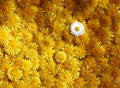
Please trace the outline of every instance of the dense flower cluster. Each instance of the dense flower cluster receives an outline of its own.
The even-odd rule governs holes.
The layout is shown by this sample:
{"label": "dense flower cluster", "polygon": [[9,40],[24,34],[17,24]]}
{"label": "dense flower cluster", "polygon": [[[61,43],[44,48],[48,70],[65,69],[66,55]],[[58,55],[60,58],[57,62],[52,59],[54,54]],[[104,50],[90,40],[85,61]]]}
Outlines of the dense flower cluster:
{"label": "dense flower cluster", "polygon": [[[0,0],[0,88],[120,88],[120,0]],[[71,24],[77,21],[82,23],[84,27],[84,34],[77,36],[72,35],[70,29]]]}

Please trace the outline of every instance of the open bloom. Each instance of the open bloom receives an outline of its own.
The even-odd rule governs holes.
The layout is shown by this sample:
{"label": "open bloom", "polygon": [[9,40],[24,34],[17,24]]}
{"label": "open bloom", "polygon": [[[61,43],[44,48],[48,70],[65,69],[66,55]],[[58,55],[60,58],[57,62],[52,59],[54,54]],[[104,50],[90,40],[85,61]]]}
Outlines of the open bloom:
{"label": "open bloom", "polygon": [[75,36],[79,36],[84,34],[85,30],[85,29],[82,23],[78,22],[73,22],[75,23],[72,23],[70,27],[71,33]]}

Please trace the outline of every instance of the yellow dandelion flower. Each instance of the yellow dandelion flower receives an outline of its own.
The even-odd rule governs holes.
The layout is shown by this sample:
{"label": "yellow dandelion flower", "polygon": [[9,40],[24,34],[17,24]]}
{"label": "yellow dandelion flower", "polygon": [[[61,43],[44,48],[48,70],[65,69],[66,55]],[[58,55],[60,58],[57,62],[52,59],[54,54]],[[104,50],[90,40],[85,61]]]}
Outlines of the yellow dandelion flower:
{"label": "yellow dandelion flower", "polygon": [[76,79],[75,78],[74,85],[73,83],[74,87],[79,88],[84,88],[84,87],[86,84],[86,82],[84,78],[80,77]]}
{"label": "yellow dandelion flower", "polygon": [[120,1],[118,0],[109,0],[111,4],[114,4],[116,6],[120,6]]}
{"label": "yellow dandelion flower", "polygon": [[21,80],[23,81],[21,81],[17,84],[16,85],[17,88],[27,88],[28,84],[28,82]]}
{"label": "yellow dandelion flower", "polygon": [[58,79],[70,85],[70,83],[74,82],[73,81],[71,72],[67,70],[61,70],[58,74]]}
{"label": "yellow dandelion flower", "polygon": [[74,55],[75,47],[72,45],[66,44],[64,48],[64,50],[68,57],[69,56],[76,56]]}
{"label": "yellow dandelion flower", "polygon": [[49,48],[42,54],[45,56],[50,59],[52,59],[55,52],[55,50],[51,48]]}
{"label": "yellow dandelion flower", "polygon": [[40,88],[41,81],[39,77],[33,77],[28,81],[29,83],[27,87],[32,88]]}
{"label": "yellow dandelion flower", "polygon": [[54,56],[54,60],[58,63],[63,63],[67,60],[67,56],[65,52],[63,51],[60,51],[56,52]]}
{"label": "yellow dandelion flower", "polygon": [[54,84],[55,78],[51,75],[47,75],[49,76],[46,76],[42,82],[42,86],[43,85],[47,88],[51,88]]}
{"label": "yellow dandelion flower", "polygon": [[102,8],[107,8],[108,3],[109,5],[109,0],[103,0],[105,1],[99,0],[99,2],[98,6]]}
{"label": "yellow dandelion flower", "polygon": [[55,46],[56,44],[55,49],[57,50],[62,49],[64,45],[64,42],[60,39],[56,39],[55,42]]}
{"label": "yellow dandelion flower", "polygon": [[55,42],[53,38],[48,36],[46,36],[45,38],[44,36],[43,44],[47,46],[48,47],[54,47],[55,46]]}
{"label": "yellow dandelion flower", "polygon": [[34,49],[37,50],[38,46],[36,43],[32,42],[30,43],[29,43],[27,47],[30,49]]}
{"label": "yellow dandelion flower", "polygon": [[98,19],[94,19],[96,20],[92,19],[90,20],[89,20],[87,24],[89,26],[87,27],[91,29],[96,32],[97,32],[100,27],[101,24],[100,23]]}
{"label": "yellow dandelion flower", "polygon": [[111,76],[115,82],[120,82],[120,71],[119,67],[114,68],[116,67],[112,68],[111,71]]}
{"label": "yellow dandelion flower", "polygon": [[22,76],[22,72],[19,68],[13,67],[9,67],[11,68],[8,68],[7,74],[9,79],[11,80],[18,81],[19,81],[19,78],[20,80]]}
{"label": "yellow dandelion flower", "polygon": [[38,7],[36,6],[26,6],[23,10],[22,8],[22,13],[21,13],[24,19],[29,20],[31,19],[32,21],[36,16],[37,11],[38,13]]}
{"label": "yellow dandelion flower", "polygon": [[103,15],[100,19],[101,26],[105,26],[106,27],[111,26],[112,22],[111,18],[109,17],[111,16]]}
{"label": "yellow dandelion flower", "polygon": [[119,67],[120,63],[120,59],[117,57],[111,57],[110,60],[111,65],[114,67]]}
{"label": "yellow dandelion flower", "polygon": [[44,43],[42,42],[44,38],[44,35],[42,33],[38,32],[38,33],[33,35],[33,40],[34,38],[33,42],[36,42],[38,44]]}
{"label": "yellow dandelion flower", "polygon": [[0,81],[0,88],[14,88],[14,86],[10,83],[7,81]]}
{"label": "yellow dandelion flower", "polygon": [[84,59],[84,63],[88,69],[90,67],[91,68],[95,66],[96,66],[96,62],[94,57],[87,57]]}
{"label": "yellow dandelion flower", "polygon": [[79,63],[77,59],[75,58],[71,58],[73,57],[69,58],[66,62],[66,68],[70,70],[75,69],[77,69],[79,67]]}
{"label": "yellow dandelion flower", "polygon": [[101,82],[100,87],[107,88],[114,88],[114,86],[112,82],[112,77],[109,75],[105,75],[107,76],[103,76],[101,79]]}
{"label": "yellow dandelion flower", "polygon": [[9,57],[7,56],[3,57],[3,58],[1,62],[1,68],[3,71],[7,71],[8,69],[9,67],[10,69],[11,62]]}
{"label": "yellow dandelion flower", "polygon": [[31,61],[32,65],[32,69],[36,70],[37,69],[39,68],[40,64],[39,63],[39,59],[32,59]]}
{"label": "yellow dandelion flower", "polygon": [[85,47],[81,45],[82,46],[79,46],[75,47],[75,54],[78,59],[84,58],[86,54],[86,52]]}
{"label": "yellow dandelion flower", "polygon": [[101,27],[100,30],[98,30],[97,34],[99,39],[105,44],[110,43],[113,39],[114,35],[112,31],[111,32],[110,27]]}
{"label": "yellow dandelion flower", "polygon": [[31,3],[33,5],[39,6],[38,5],[42,2],[39,0],[31,0],[30,4]]}
{"label": "yellow dandelion flower", "polygon": [[91,88],[96,88],[100,85],[100,81],[101,81],[97,76],[96,78],[96,74],[91,74],[89,78],[87,80],[88,86]]}
{"label": "yellow dandelion flower", "polygon": [[24,42],[27,43],[31,42],[33,38],[33,37],[32,33],[27,30],[23,29],[22,28],[21,32],[23,39]]}
{"label": "yellow dandelion flower", "polygon": [[15,55],[19,53],[20,53],[22,45],[21,41],[18,40],[13,38],[9,43],[5,45],[5,50],[8,54]]}
{"label": "yellow dandelion flower", "polygon": [[3,52],[0,48],[0,58],[4,57],[3,56]]}
{"label": "yellow dandelion flower", "polygon": [[91,0],[87,2],[87,7],[90,11],[94,11],[94,10],[97,6],[99,2],[99,0]]}
{"label": "yellow dandelion flower", "polygon": [[6,25],[12,29],[15,29],[20,28],[21,24],[21,20],[19,16],[16,14],[12,14],[10,15],[9,15],[5,23]]}
{"label": "yellow dandelion flower", "polygon": [[7,26],[3,26],[1,27],[0,28],[0,43],[3,44],[8,44],[9,42],[12,38],[11,33],[9,32],[11,32]]}
{"label": "yellow dandelion flower", "polygon": [[21,64],[21,57],[19,57],[19,55],[15,57],[9,57],[10,60],[12,65],[16,66],[14,67],[19,67]]}
{"label": "yellow dandelion flower", "polygon": [[65,3],[66,8],[72,10],[75,8],[75,2],[72,1],[74,0],[67,0]]}
{"label": "yellow dandelion flower", "polygon": [[43,44],[39,44],[38,46],[38,50],[37,50],[39,54],[42,54],[47,51],[48,48]]}
{"label": "yellow dandelion flower", "polygon": [[111,54],[119,58],[120,58],[119,54],[120,52],[120,45],[117,45],[112,47],[112,51]]}
{"label": "yellow dandelion flower", "polygon": [[65,69],[67,69],[71,72],[73,80],[77,78],[78,76],[79,78],[79,74],[80,68],[79,67],[81,62],[77,62],[79,61],[75,58],[70,57],[66,62],[65,65]]}
{"label": "yellow dandelion flower", "polygon": [[21,61],[21,65],[20,68],[24,71],[29,71],[32,67],[32,62],[29,60],[22,59]]}
{"label": "yellow dandelion flower", "polygon": [[28,25],[28,30],[33,33],[37,33],[38,29],[38,27],[36,23],[34,22],[30,22]]}
{"label": "yellow dandelion flower", "polygon": [[57,79],[56,78],[53,88],[68,88],[68,85],[62,81],[61,81]]}
{"label": "yellow dandelion flower", "polygon": [[116,44],[120,44],[120,34],[115,34],[114,36],[114,40]]}
{"label": "yellow dandelion flower", "polygon": [[92,50],[92,55],[95,57],[99,57],[104,55],[106,50],[104,46],[99,44],[95,44]]}
{"label": "yellow dandelion flower", "polygon": [[26,55],[26,58],[33,59],[38,59],[38,54],[37,50],[33,49],[29,49],[29,51],[27,51],[25,55]]}
{"label": "yellow dandelion flower", "polygon": [[40,63],[39,68],[41,69],[45,69],[47,65],[47,63],[46,58],[45,60],[42,56],[39,60],[39,65]]}
{"label": "yellow dandelion flower", "polygon": [[87,33],[83,33],[85,34],[78,37],[75,37],[74,44],[79,46],[80,45],[84,45],[82,46],[89,44],[90,40],[89,34]]}
{"label": "yellow dandelion flower", "polygon": [[103,57],[104,58],[100,58],[96,59],[96,63],[100,65],[100,66],[104,66],[108,64],[109,58]]}
{"label": "yellow dandelion flower", "polygon": [[56,63],[53,61],[49,61],[47,65],[48,72],[52,75],[56,75],[56,68],[55,70]]}
{"label": "yellow dandelion flower", "polygon": [[70,29],[68,32],[68,30],[64,30],[62,36],[61,37],[64,43],[65,42],[69,44],[72,44],[73,42],[74,36],[70,33]]}
{"label": "yellow dandelion flower", "polygon": [[107,9],[107,13],[110,17],[114,17],[118,15],[116,14],[119,12],[117,12],[119,8],[120,7],[117,7],[114,5],[109,4],[108,8],[110,9]]}
{"label": "yellow dandelion flower", "polygon": [[16,39],[21,40],[22,39],[22,35],[19,29],[11,29],[11,35]]}
{"label": "yellow dandelion flower", "polygon": [[0,70],[0,80],[2,80],[5,76],[5,72],[2,70]]}
{"label": "yellow dandelion flower", "polygon": [[0,6],[0,13],[1,11],[4,15],[8,15],[14,12],[16,8],[14,0],[1,0],[0,3],[1,3]]}

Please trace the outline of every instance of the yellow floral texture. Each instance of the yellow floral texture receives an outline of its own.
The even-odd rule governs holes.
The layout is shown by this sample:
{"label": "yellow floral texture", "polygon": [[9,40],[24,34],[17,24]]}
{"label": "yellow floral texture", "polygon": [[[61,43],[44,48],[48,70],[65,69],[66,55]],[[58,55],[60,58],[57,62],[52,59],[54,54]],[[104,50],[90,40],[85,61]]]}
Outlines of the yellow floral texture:
{"label": "yellow floral texture", "polygon": [[[120,88],[120,0],[0,0],[0,88]],[[70,26],[73,22],[80,22],[84,27],[84,34],[79,36],[75,36],[71,33]]]}

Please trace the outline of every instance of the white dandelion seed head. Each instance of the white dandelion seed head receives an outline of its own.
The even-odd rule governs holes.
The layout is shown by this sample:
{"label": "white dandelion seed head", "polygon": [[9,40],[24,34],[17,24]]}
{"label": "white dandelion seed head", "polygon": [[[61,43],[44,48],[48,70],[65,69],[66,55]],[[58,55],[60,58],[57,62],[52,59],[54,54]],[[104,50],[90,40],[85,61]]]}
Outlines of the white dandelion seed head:
{"label": "white dandelion seed head", "polygon": [[[85,29],[82,23],[78,22],[73,22],[75,23],[72,23],[70,27],[71,33],[75,36],[79,36],[84,34],[85,30]],[[76,31],[76,27],[77,27],[81,30]]]}

